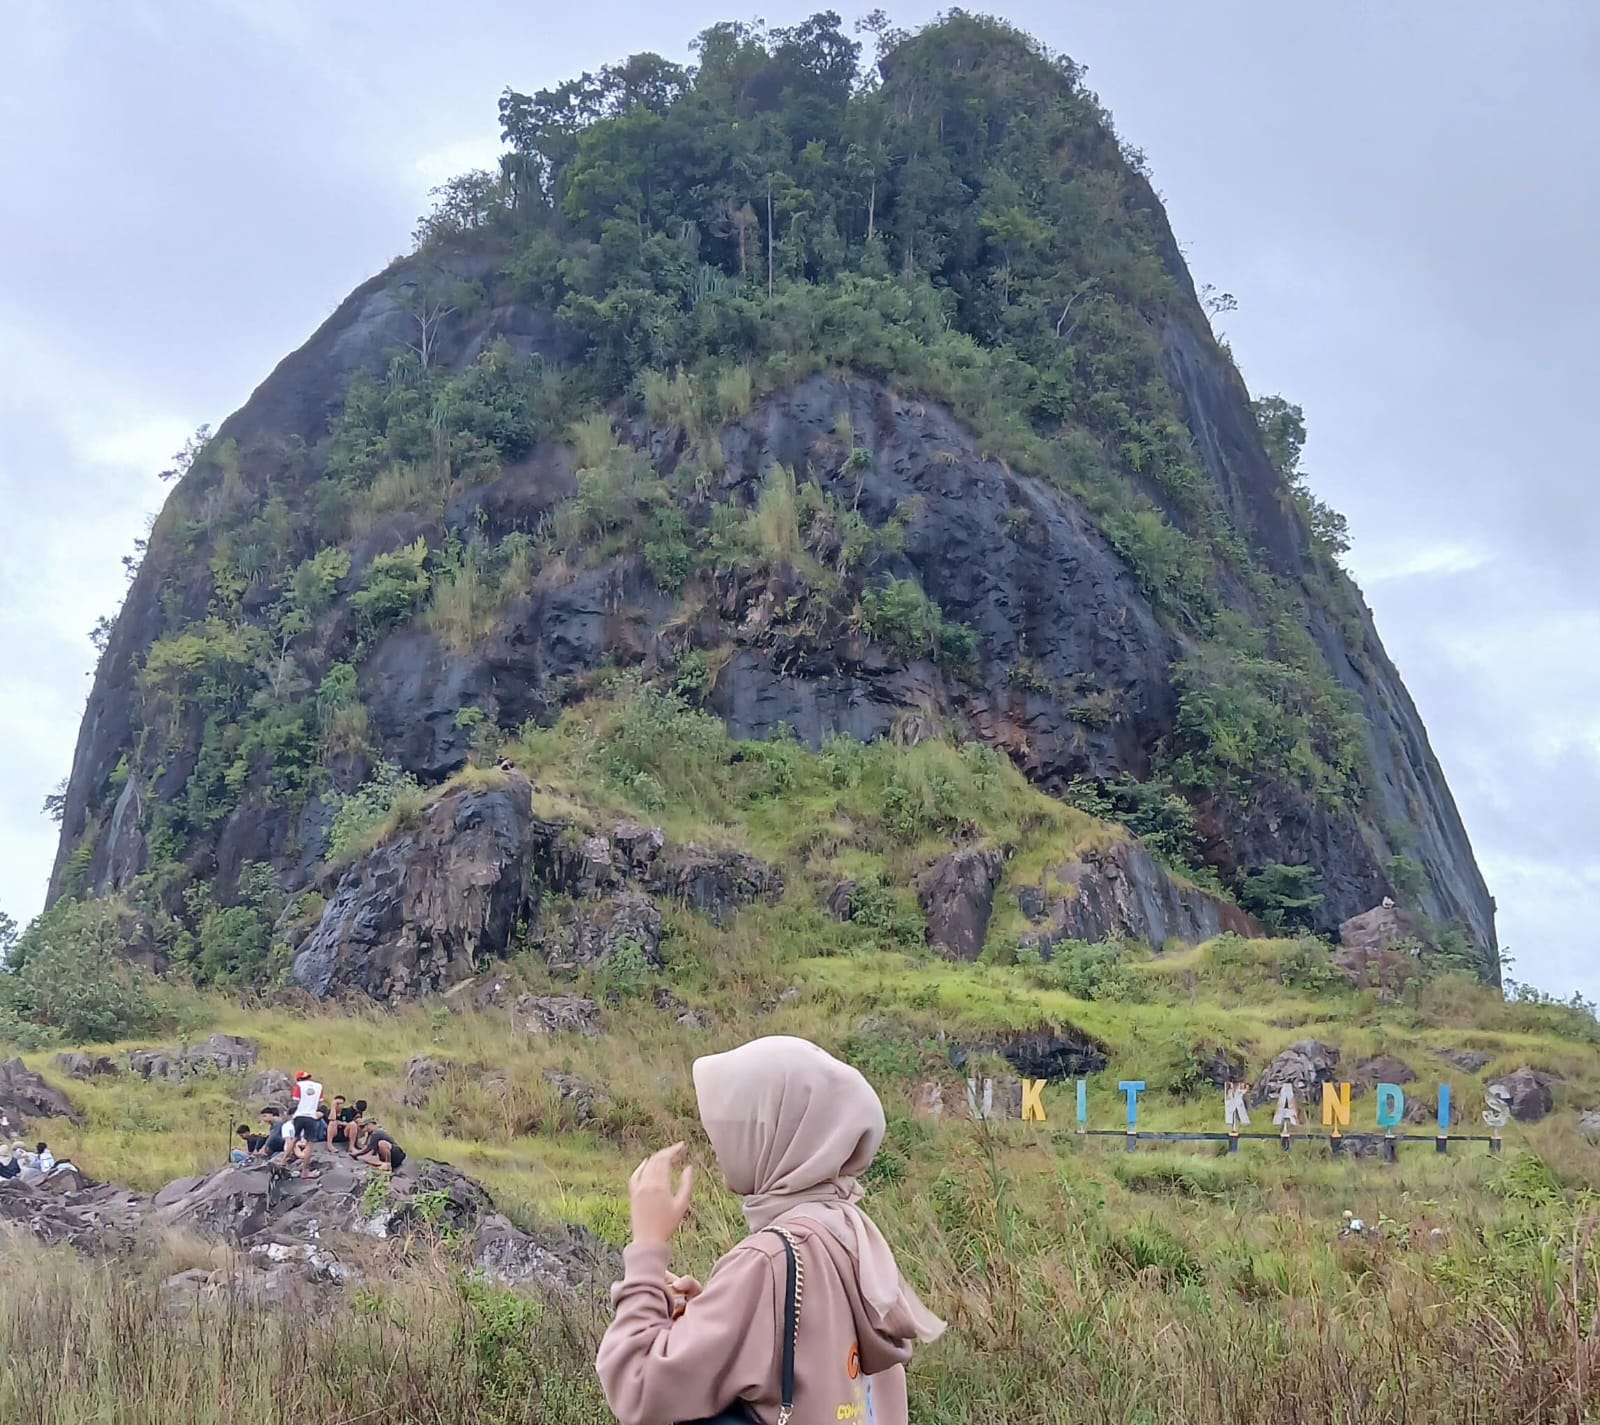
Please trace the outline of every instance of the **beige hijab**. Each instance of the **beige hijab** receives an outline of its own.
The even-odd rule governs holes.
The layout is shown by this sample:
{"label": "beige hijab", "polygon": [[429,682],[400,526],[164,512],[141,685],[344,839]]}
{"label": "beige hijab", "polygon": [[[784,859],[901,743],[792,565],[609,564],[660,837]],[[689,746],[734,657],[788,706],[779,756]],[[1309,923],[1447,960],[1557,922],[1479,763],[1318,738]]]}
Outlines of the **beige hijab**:
{"label": "beige hijab", "polygon": [[772,1036],[751,1041],[734,1050],[697,1059],[692,1067],[700,1115],[730,1190],[741,1196],[750,1230],[758,1231],[781,1219],[802,1218],[816,1223],[840,1242],[856,1265],[863,1298],[878,1330],[927,1342],[937,1339],[946,1326],[925,1307],[901,1275],[889,1245],[869,1216],[858,1205],[864,1194],[857,1180],[871,1163],[885,1133],[885,1114],[875,1091],[859,1072],[803,1038]]}

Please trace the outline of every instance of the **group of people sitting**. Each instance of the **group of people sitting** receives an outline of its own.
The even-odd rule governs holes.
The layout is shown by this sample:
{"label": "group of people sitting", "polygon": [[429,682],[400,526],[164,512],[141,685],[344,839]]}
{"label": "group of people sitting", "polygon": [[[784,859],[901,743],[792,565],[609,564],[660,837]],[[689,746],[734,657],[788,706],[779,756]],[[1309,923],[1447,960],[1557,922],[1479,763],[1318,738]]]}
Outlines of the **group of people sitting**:
{"label": "group of people sitting", "polygon": [[304,1070],[295,1075],[292,1111],[287,1115],[273,1105],[260,1110],[261,1131],[255,1131],[247,1124],[240,1124],[235,1131],[240,1144],[229,1155],[235,1163],[247,1163],[254,1159],[280,1160],[304,1178],[316,1170],[313,1163],[313,1144],[324,1143],[335,1153],[342,1146],[353,1160],[390,1172],[403,1166],[407,1155],[394,1138],[380,1127],[364,1099],[348,1104],[341,1094],[324,1103],[323,1085]]}
{"label": "group of people sitting", "polygon": [[17,1140],[7,1144],[0,1141],[0,1179],[19,1179],[23,1181],[36,1181],[49,1175],[59,1167],[72,1168],[71,1162],[58,1162],[45,1141],[40,1141],[32,1151],[28,1150],[22,1141]]}

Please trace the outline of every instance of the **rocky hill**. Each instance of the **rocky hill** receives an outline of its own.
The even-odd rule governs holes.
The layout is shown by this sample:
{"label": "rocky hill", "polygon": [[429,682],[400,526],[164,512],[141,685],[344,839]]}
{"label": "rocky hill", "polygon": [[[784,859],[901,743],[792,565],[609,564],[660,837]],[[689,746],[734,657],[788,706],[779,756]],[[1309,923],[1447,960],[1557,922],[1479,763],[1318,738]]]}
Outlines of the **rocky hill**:
{"label": "rocky hill", "polygon": [[[918,939],[964,959],[1062,939],[1204,940],[1224,927],[1330,930],[1391,894],[1415,912],[1418,938],[1498,979],[1493,906],[1419,717],[1338,559],[1339,525],[1297,476],[1298,412],[1252,398],[1212,330],[1147,177],[1073,67],[1001,24],[958,14],[915,35],[883,34],[875,68],[829,16],[764,34],[728,24],[706,32],[692,71],[643,55],[545,93],[503,96],[504,165],[448,184],[411,254],[362,286],[184,463],[99,662],[67,789],[52,896],[113,899],[135,954],[205,983],[293,978],[316,994],[353,986],[383,997],[446,988],[535,938],[556,963],[648,944],[667,902],[718,909],[785,892],[850,908],[850,858],[866,859]],[[1035,798],[1015,825],[943,765],[932,787],[887,771],[874,806],[774,798],[794,828],[714,807],[696,842],[672,834],[689,797],[652,753],[705,744],[714,721],[734,740],[704,763],[716,777],[774,776],[792,742],[992,748]],[[549,911],[595,885],[606,886],[606,921]]]}

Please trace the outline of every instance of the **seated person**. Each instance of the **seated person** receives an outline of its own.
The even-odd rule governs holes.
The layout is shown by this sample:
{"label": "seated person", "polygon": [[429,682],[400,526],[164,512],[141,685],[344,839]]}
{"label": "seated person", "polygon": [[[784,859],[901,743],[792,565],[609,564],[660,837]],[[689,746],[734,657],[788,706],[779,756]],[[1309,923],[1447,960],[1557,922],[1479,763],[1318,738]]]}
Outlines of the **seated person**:
{"label": "seated person", "polygon": [[0,1179],[14,1179],[21,1173],[21,1165],[11,1145],[7,1144],[0,1144]]}
{"label": "seated person", "polygon": [[354,1155],[356,1161],[390,1171],[400,1168],[406,1160],[406,1154],[390,1135],[379,1128],[375,1120],[369,1117],[363,1120],[358,1131],[357,1150]]}
{"label": "seated person", "polygon": [[341,1144],[348,1148],[353,1147],[355,1125],[360,1117],[354,1107],[346,1107],[344,1097],[337,1094],[332,1100],[328,1137],[330,1148],[336,1148]]}
{"label": "seated person", "polygon": [[321,1142],[328,1142],[330,1137],[331,1111],[328,1105],[324,1104],[319,1106],[316,1116],[316,1121],[309,1135],[310,1141]]}
{"label": "seated person", "polygon": [[267,1130],[259,1148],[253,1150],[256,1155],[269,1160],[284,1151],[286,1138],[290,1131],[288,1123],[277,1108],[269,1106],[261,1111],[260,1117],[264,1126]]}
{"label": "seated person", "polygon": [[236,1163],[244,1163],[259,1152],[266,1141],[266,1135],[254,1133],[247,1124],[240,1124],[236,1129],[236,1135],[240,1144],[230,1152],[230,1161]]}
{"label": "seated person", "polygon": [[35,1151],[35,1162],[39,1172],[47,1174],[55,1168],[56,1160],[45,1142],[41,1141],[37,1145]]}
{"label": "seated person", "polygon": [[354,1157],[358,1151],[358,1142],[363,1122],[367,1119],[368,1104],[366,1100],[357,1100],[353,1106],[345,1111],[349,1114],[346,1138],[351,1156]]}

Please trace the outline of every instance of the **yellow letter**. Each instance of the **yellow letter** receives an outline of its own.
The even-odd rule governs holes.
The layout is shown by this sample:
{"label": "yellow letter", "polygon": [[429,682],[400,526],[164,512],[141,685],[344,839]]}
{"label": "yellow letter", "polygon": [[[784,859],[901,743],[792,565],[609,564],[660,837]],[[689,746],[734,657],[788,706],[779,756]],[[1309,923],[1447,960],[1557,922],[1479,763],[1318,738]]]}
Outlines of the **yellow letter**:
{"label": "yellow letter", "polygon": [[1349,1126],[1351,1119],[1351,1084],[1345,1083],[1336,1086],[1325,1082],[1323,1086],[1323,1107],[1322,1112],[1324,1125],[1333,1128],[1337,1135],[1339,1129]]}
{"label": "yellow letter", "polygon": [[1047,1120],[1041,1097],[1046,1080],[1031,1080],[1024,1078],[1022,1082],[1022,1122],[1036,1121],[1042,1123]]}

